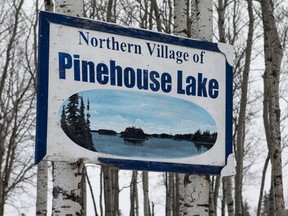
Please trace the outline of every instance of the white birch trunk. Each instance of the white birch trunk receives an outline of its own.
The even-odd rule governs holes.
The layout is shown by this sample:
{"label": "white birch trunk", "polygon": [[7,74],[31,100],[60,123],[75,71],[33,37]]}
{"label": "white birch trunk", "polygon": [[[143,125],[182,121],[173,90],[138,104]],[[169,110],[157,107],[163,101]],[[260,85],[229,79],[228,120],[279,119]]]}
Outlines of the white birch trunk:
{"label": "white birch trunk", "polygon": [[186,1],[176,0],[174,2],[174,34],[179,36],[183,36],[186,37],[187,35],[187,3]]}
{"label": "white birch trunk", "polygon": [[[53,162],[53,169],[52,173],[53,177],[53,190],[52,213],[53,216],[68,215],[85,215],[85,176],[83,170],[83,162],[69,164],[66,162]],[[66,0],[55,0],[55,12],[78,17],[83,17],[84,11],[83,0],[68,1]]]}
{"label": "white birch trunk", "polygon": [[281,64],[283,55],[283,50],[277,29],[276,22],[274,17],[272,1],[262,0],[261,4],[264,32],[264,45],[265,63],[264,84],[267,88],[265,89],[264,102],[268,111],[265,121],[269,123],[268,127],[265,127],[266,131],[267,141],[273,173],[272,171],[272,181],[271,181],[275,206],[274,213],[278,216],[285,216],[285,205],[283,191],[282,161],[281,134],[280,124],[281,112],[279,102],[279,88]]}
{"label": "white birch trunk", "polygon": [[[189,175],[179,174],[179,198],[180,208],[179,215],[200,215],[202,216],[209,215],[209,177],[197,175]],[[200,1],[192,0],[191,4],[192,26],[191,25],[192,38],[196,38],[201,40],[212,41],[212,0],[202,0]],[[174,12],[175,16],[174,23],[174,32],[176,35],[187,36],[187,20],[188,11],[187,2],[181,1],[175,1],[174,6]]]}
{"label": "white birch trunk", "polygon": [[[187,1],[175,0],[174,3],[174,31],[173,31],[175,35],[187,37]],[[177,210],[179,210],[179,216],[185,215],[186,214],[186,210],[184,202],[185,191],[184,184],[184,178],[185,174],[179,174],[178,177],[179,181],[178,182],[178,193],[177,202],[178,200],[177,206]]]}
{"label": "white birch trunk", "polygon": [[83,170],[83,162],[69,164],[66,162],[56,162],[52,164],[53,168],[52,174],[53,178],[53,189],[52,214],[53,216],[72,215],[85,215],[84,206],[85,208],[85,198],[84,200],[85,195],[84,191],[85,185],[85,176]]}
{"label": "white birch trunk", "polygon": [[[204,0],[198,1],[200,0],[195,0],[196,3],[195,6],[197,10],[197,15],[196,17],[197,21],[198,33],[194,35],[192,35],[193,39],[195,37],[198,39],[205,41],[210,41],[211,43],[213,36],[213,24],[212,26],[213,20],[212,21],[213,17],[212,18],[213,11],[213,7],[212,0]],[[193,22],[192,24],[192,29],[194,29]]]}
{"label": "white birch trunk", "polygon": [[186,175],[184,181],[185,195],[184,197],[187,215],[200,215],[202,216],[209,215],[209,176],[197,175]]}
{"label": "white birch trunk", "polygon": [[83,0],[75,0],[71,1],[65,0],[55,0],[55,12],[65,14],[67,15],[79,17],[83,17],[84,13],[84,7]]}

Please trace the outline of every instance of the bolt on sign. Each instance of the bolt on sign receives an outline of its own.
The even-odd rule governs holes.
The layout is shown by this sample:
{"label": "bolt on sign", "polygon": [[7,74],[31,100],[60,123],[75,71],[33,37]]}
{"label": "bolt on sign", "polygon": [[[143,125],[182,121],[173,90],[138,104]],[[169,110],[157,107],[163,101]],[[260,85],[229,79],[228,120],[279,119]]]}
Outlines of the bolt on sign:
{"label": "bolt on sign", "polygon": [[233,175],[232,136],[232,59],[233,48],[228,44],[198,41],[180,37],[134,28],[121,27],[113,24],[40,11],[39,40],[39,52],[36,144],[35,161],[48,160],[73,162],[79,159],[94,163],[109,164],[122,169],[132,169],[218,175]]}

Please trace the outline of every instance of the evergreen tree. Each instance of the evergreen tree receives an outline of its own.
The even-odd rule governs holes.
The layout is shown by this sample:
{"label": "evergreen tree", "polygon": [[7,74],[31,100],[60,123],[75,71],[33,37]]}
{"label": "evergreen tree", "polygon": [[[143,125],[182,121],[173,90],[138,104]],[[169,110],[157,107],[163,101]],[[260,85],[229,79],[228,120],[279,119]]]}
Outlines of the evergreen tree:
{"label": "evergreen tree", "polygon": [[68,130],[67,120],[66,116],[65,107],[64,105],[62,108],[61,118],[60,123],[61,127],[66,134],[67,134]]}
{"label": "evergreen tree", "polygon": [[201,139],[202,133],[200,129],[199,129],[194,133],[193,137],[193,141],[201,141]]}
{"label": "evergreen tree", "polygon": [[79,108],[78,107],[78,94],[73,94],[75,95],[70,96],[68,100],[68,103],[66,109],[67,124],[68,126],[67,134],[69,138],[73,140],[73,141],[77,143],[75,137],[76,139],[76,126],[78,123]]}
{"label": "evergreen tree", "polygon": [[[84,102],[83,97],[80,97],[80,110],[78,123],[77,127],[77,131],[79,143],[82,143],[82,146],[90,150],[96,151],[93,145],[92,136],[92,135],[90,131],[90,126],[86,120],[85,117],[85,106]],[[90,120],[89,121],[90,123]]]}
{"label": "evergreen tree", "polygon": [[[96,150],[93,145],[92,135],[90,129],[90,115],[88,112],[85,119],[85,106],[83,98],[77,94],[75,94],[70,97],[69,96],[67,107],[63,106],[60,123],[63,130],[72,141],[85,148],[93,151],[97,151]],[[87,107],[88,111],[89,111],[90,108],[89,99]],[[80,104],[79,106],[79,102],[80,100]]]}
{"label": "evergreen tree", "polygon": [[84,110],[85,112],[85,107],[83,99],[83,97],[78,97],[78,100],[80,100],[80,104],[78,116],[77,120],[77,124],[75,126],[75,136],[78,144],[79,144],[83,147],[88,148],[89,144],[87,143],[86,142],[86,136],[87,132],[86,127],[85,117]]}
{"label": "evergreen tree", "polygon": [[91,123],[90,120],[90,112],[89,114],[90,108],[90,102],[88,98],[87,103],[86,112],[87,110],[86,117],[86,121],[85,123],[86,131],[88,131],[86,139],[87,139],[87,143],[90,143],[93,148],[94,148],[93,144],[92,135],[90,131],[91,131],[90,124]]}

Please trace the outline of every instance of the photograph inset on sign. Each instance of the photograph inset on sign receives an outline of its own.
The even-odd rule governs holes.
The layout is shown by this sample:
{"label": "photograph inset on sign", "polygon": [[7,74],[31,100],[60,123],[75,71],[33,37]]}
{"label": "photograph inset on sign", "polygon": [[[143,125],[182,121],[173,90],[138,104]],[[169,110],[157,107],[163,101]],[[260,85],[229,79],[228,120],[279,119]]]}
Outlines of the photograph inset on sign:
{"label": "photograph inset on sign", "polygon": [[206,110],[192,102],[174,97],[164,95],[130,91],[126,90],[91,90],[77,93],[69,97],[62,105],[59,111],[59,122],[66,135],[74,142],[80,146],[92,151],[113,155],[130,157],[151,158],[181,158],[195,156],[203,153],[212,148],[216,141],[217,137],[217,128],[214,120]]}

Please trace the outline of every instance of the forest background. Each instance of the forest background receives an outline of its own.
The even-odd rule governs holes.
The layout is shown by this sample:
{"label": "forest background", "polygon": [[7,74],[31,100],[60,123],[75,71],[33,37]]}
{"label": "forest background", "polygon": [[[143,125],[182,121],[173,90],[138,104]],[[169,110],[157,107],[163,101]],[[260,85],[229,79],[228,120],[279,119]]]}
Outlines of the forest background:
{"label": "forest background", "polygon": [[[236,162],[236,176],[221,178],[217,176],[210,176],[209,215],[285,215],[285,202],[287,210],[288,188],[288,128],[288,72],[287,68],[288,60],[287,37],[288,29],[288,6],[286,0],[262,0],[258,1],[224,0],[213,0],[213,40],[228,43],[234,46],[233,107],[233,143]],[[53,11],[53,1],[1,0],[0,8],[0,134],[0,215],[34,215],[36,207],[37,166],[33,165],[34,159],[37,73],[38,15],[39,10]],[[94,192],[95,205],[89,203],[92,211],[96,208],[99,215],[180,215],[184,208],[185,199],[180,197],[189,191],[189,183],[185,186],[188,191],[184,193],[180,186],[188,175],[165,173],[151,173],[139,171],[119,171],[106,166],[101,167],[93,164],[85,164],[88,182]],[[139,0],[135,1],[125,0],[84,0],[84,16],[93,19],[115,23],[124,26],[131,26],[193,38],[197,33],[197,1],[189,0],[185,1],[171,0],[160,1],[152,0]],[[53,166],[48,162],[48,183],[48,214],[51,210],[50,201],[52,194],[51,183]],[[90,192],[87,196],[91,200]]]}

